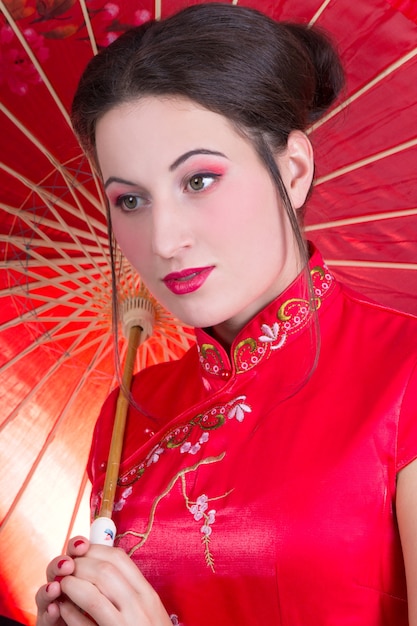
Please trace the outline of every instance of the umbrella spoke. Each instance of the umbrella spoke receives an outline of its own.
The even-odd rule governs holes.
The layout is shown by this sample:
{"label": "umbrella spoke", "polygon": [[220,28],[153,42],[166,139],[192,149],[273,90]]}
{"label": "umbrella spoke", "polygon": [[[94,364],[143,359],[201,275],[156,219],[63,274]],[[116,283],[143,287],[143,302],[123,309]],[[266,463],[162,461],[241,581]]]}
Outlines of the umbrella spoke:
{"label": "umbrella spoke", "polygon": [[93,54],[96,55],[98,51],[97,45],[92,27],[90,17],[86,5],[85,0],[79,0],[79,2],[82,12],[84,20],[87,30]]}
{"label": "umbrella spoke", "polygon": [[324,0],[322,4],[318,9],[311,19],[310,18],[309,25],[310,27],[314,25],[329,4],[331,0]]}
{"label": "umbrella spoke", "polygon": [[412,59],[417,55],[417,48],[415,48],[404,55],[382,71],[371,80],[351,95],[345,100],[337,106],[332,109],[329,113],[324,116],[318,121],[311,125],[308,131],[310,133],[312,132],[327,122],[338,114],[371,89],[386,79],[391,74],[399,69],[406,63]]}
{"label": "umbrella spoke", "polygon": [[314,186],[318,186],[324,183],[371,164],[409,149],[413,147],[417,146],[417,137],[396,146],[359,160],[346,166],[340,168],[326,175],[317,178],[315,182]]}
{"label": "umbrella spoke", "polygon": [[[0,202],[0,208],[17,218],[24,222],[33,230],[39,230],[38,225],[40,224],[39,217],[36,213],[25,211],[19,208],[12,207],[4,203]],[[57,222],[45,216],[42,216],[41,226],[54,229],[67,235],[75,235],[84,239],[89,239],[88,233],[77,226],[71,227],[71,231],[68,230],[68,224]],[[102,236],[95,232],[91,249],[97,252],[97,244],[100,243],[106,246],[108,242],[107,233]],[[14,239],[15,235],[10,235],[8,240],[12,243]],[[73,243],[73,249],[80,249],[79,243],[75,246]],[[57,241],[53,240],[54,249]],[[44,235],[43,230],[39,231]],[[32,241],[33,237],[31,236],[30,240]],[[109,257],[103,252],[107,258]],[[85,249],[88,250],[88,245]]]}
{"label": "umbrella spoke", "polygon": [[81,480],[72,514],[69,521],[67,534],[64,541],[62,548],[62,553],[65,553],[66,548],[68,542],[73,535],[73,530],[80,508],[85,496],[86,492],[90,490],[89,487],[90,483],[88,478],[87,471],[85,471]]}
{"label": "umbrella spoke", "polygon": [[[48,220],[49,224],[52,224],[52,228],[56,230],[60,230],[66,237],[70,236],[76,244],[78,249],[84,250],[87,254],[87,248],[86,250],[75,229],[68,230],[68,224],[60,213],[55,207],[55,203],[51,203],[47,197],[43,198],[45,205],[55,217],[57,221]],[[52,249],[56,248],[54,243],[48,235],[40,228],[40,224],[45,227],[41,221],[39,224],[39,216],[30,212],[20,211],[16,215],[24,222],[31,226],[32,230],[50,242]],[[90,232],[97,249],[101,251],[105,255],[101,238],[93,230],[92,225],[89,221]],[[67,204],[66,208],[69,213],[75,216],[79,219],[79,209],[76,213],[71,206]],[[93,265],[95,265],[95,256],[87,256]],[[88,238],[86,230],[79,235],[84,238]],[[61,246],[60,250],[61,254],[69,258]],[[103,224],[99,221],[100,230],[103,230]],[[105,241],[107,245],[107,228]],[[100,271],[102,270],[96,265],[97,269]],[[73,263],[72,258],[69,263]],[[70,190],[72,194],[72,186]]]}
{"label": "umbrella spoke", "polygon": [[[49,200],[53,205],[63,209],[75,217],[80,218],[80,214],[79,211],[83,212],[80,204],[75,207],[63,200],[63,198],[53,193],[46,188],[44,180],[39,183],[34,182],[4,163],[0,163],[0,168],[8,174],[15,178],[33,192],[37,194],[44,203]],[[107,233],[107,228],[104,222],[89,216],[88,224],[93,224],[95,229],[96,228],[104,233]],[[101,211],[101,204],[91,196],[92,200],[91,204],[97,209]],[[78,185],[77,189],[83,189],[82,185]]]}
{"label": "umbrella spoke", "polygon": [[[55,263],[55,259],[46,257],[39,253],[32,247],[30,247],[30,253],[33,259],[37,259],[39,267],[47,267],[55,271],[66,281],[73,281],[72,274],[68,273],[68,269],[62,268]],[[24,243],[15,239],[13,242],[16,248],[20,250],[26,255],[28,254],[28,242]],[[91,257],[87,257],[86,263],[95,265],[102,276],[107,282],[108,276],[93,262]],[[86,283],[79,279],[78,280],[74,274],[74,282],[82,289],[86,289]],[[74,265],[73,260],[69,255],[66,259],[66,267]],[[25,266],[26,257],[22,257],[21,266]],[[82,275],[82,268],[80,267],[78,272]],[[83,275],[88,276],[85,271]],[[0,240],[4,239],[4,235]]]}
{"label": "umbrella spoke", "polygon": [[[27,270],[27,268],[40,268],[39,261],[32,258],[20,258],[18,257],[14,259],[9,259],[0,263],[0,269],[8,271],[12,270],[15,271],[19,271],[30,276],[42,278],[42,274],[34,271],[30,274]],[[61,258],[53,259],[54,267],[61,268],[68,268],[68,261]],[[85,257],[71,257],[71,260],[82,265],[85,261]],[[101,263],[106,266],[108,265],[108,261],[107,257],[104,258],[100,257],[96,257],[96,261]],[[6,242],[10,243],[10,237],[0,236],[0,242]],[[86,274],[85,270],[82,274]],[[105,274],[105,278],[107,281],[107,277]],[[69,278],[70,274],[67,275]]]}
{"label": "umbrella spoke", "polygon": [[358,224],[384,220],[387,219],[392,219],[417,215],[417,208],[410,209],[391,211],[366,215],[361,215],[350,218],[329,221],[321,223],[311,224],[305,226],[305,231],[308,232],[333,228],[349,225],[354,225]]}
{"label": "umbrella spoke", "polygon": [[88,380],[90,376],[95,364],[101,353],[107,338],[101,342],[87,370],[83,372],[78,382],[72,392],[70,397],[63,408],[61,413],[54,422],[47,436],[23,483],[18,491],[3,520],[0,529],[0,533],[3,531],[19,502],[49,447],[55,438],[60,427],[78,396],[81,390]]}
{"label": "umbrella spoke", "polygon": [[[26,235],[6,235],[0,234],[0,240],[6,243],[15,245],[19,248],[25,250],[26,253],[34,247],[45,248],[61,255],[68,265],[76,265],[78,257],[83,265],[90,264],[90,260],[94,260],[102,258],[109,264],[108,254],[101,257],[96,255],[98,249],[92,244],[82,246],[82,251],[89,254],[88,256],[84,255],[80,257],[67,256],[66,251],[80,252],[80,244],[55,240],[35,226],[33,226],[33,234],[39,233],[42,239],[38,239],[33,236],[29,239]],[[55,261],[60,259],[53,259]]]}
{"label": "umbrella spoke", "polygon": [[[68,360],[70,355],[74,352],[77,347],[83,340],[83,336],[79,333],[78,333],[75,340],[65,353],[62,353],[51,366],[30,390],[22,401],[14,407],[14,408],[9,414],[6,419],[0,426],[0,433],[6,425],[10,424],[13,421],[20,411],[24,410],[42,387],[47,384],[54,373],[58,370],[62,363]],[[7,368],[8,370],[9,363],[8,363],[0,369],[0,373],[3,373]],[[14,360],[11,364],[15,364],[18,360]],[[37,344],[35,347],[39,347]]]}
{"label": "umbrella spoke", "polygon": [[161,18],[161,0],[155,0],[155,5],[154,9],[155,13],[155,19],[158,20]]}
{"label": "umbrella spoke", "polygon": [[417,263],[409,263],[374,261],[364,261],[332,259],[326,259],[327,263],[332,266],[349,267],[365,267],[379,269],[407,270],[416,271],[417,269]]}

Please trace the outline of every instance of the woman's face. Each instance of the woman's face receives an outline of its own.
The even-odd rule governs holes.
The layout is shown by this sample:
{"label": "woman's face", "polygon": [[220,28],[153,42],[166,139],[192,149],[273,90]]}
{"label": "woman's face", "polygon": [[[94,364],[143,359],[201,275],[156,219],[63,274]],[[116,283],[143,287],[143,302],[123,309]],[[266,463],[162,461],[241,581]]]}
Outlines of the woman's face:
{"label": "woman's face", "polygon": [[291,228],[270,176],[251,143],[240,135],[225,118],[184,99],[148,97],[135,102],[123,104],[107,112],[98,122],[96,137],[98,158],[109,203],[113,230],[121,250],[138,272],[151,292],[165,307],[186,324],[198,327],[213,327],[219,338],[230,344],[234,336],[253,316],[287,287],[299,272],[300,263]]}

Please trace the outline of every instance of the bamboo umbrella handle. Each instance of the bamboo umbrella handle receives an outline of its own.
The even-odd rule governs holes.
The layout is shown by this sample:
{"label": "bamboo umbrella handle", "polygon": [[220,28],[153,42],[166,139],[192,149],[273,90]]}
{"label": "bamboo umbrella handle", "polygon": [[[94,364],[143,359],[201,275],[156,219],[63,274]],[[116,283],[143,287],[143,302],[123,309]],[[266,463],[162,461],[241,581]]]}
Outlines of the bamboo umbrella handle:
{"label": "bamboo umbrella handle", "polygon": [[98,518],[92,523],[90,531],[90,539],[92,543],[112,546],[116,532],[116,527],[111,519],[119,471],[129,400],[125,392],[130,389],[137,350],[140,343],[142,328],[138,326],[132,326],[129,331],[128,347],[123,376],[123,385],[119,392],[107,466],[103,491],[102,501]]}

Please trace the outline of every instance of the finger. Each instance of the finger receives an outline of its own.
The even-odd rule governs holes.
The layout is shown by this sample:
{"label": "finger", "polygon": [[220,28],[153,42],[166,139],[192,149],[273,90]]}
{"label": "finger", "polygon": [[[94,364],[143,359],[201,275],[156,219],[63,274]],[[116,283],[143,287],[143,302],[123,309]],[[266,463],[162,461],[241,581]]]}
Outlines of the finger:
{"label": "finger", "polygon": [[73,557],[77,557],[84,556],[88,551],[90,547],[90,543],[88,539],[82,536],[77,536],[73,538],[68,542],[67,555]]}
{"label": "finger", "polygon": [[[75,560],[75,567],[74,576],[70,578],[66,584],[62,584],[63,591],[70,596],[73,601],[78,604],[80,597],[77,595],[79,591],[84,594],[89,603],[96,600],[95,590],[107,598],[111,604],[119,608],[120,604],[131,600],[132,596],[136,591],[135,587],[130,579],[125,576],[125,572],[127,568],[120,567],[120,560],[123,565],[124,559],[117,559],[113,554],[113,560],[100,560],[96,558],[91,558],[90,553],[86,556]],[[88,582],[93,588],[86,586],[84,590],[82,585],[76,586],[73,580],[84,582]],[[141,575],[135,566],[133,574],[140,579]],[[80,603],[83,609],[90,611],[91,605],[87,607]],[[106,552],[113,551],[113,548],[105,547]],[[136,587],[140,586],[136,580]],[[91,594],[87,597],[87,593]]]}
{"label": "finger", "polygon": [[[61,584],[63,591],[76,604],[93,617],[100,626],[112,626],[116,624],[140,624],[144,626],[148,624],[172,624],[156,592],[139,571],[135,565],[131,569],[127,562],[132,562],[123,552],[104,546],[104,554],[114,553],[112,560],[99,560],[88,556],[76,560],[75,575],[65,578]],[[134,578],[125,577],[124,572],[131,574]]]}
{"label": "finger", "polygon": [[[66,600],[59,604],[60,615],[64,621],[67,626],[91,626],[99,623],[94,621],[90,616],[86,614],[77,606],[73,602]],[[118,624],[117,619],[114,624]]]}
{"label": "finger", "polygon": [[[91,581],[70,576],[65,579],[65,593],[70,602],[64,601],[60,607],[62,617],[69,626],[85,626],[96,623],[102,626],[122,626],[122,622],[119,611],[111,601],[101,593],[99,590]],[[132,624],[140,624],[140,615],[132,615]]]}
{"label": "finger", "polygon": [[39,589],[35,598],[38,610],[38,615],[37,626],[50,626],[54,624],[58,624],[60,619],[60,613],[58,605],[55,601],[59,598],[61,591],[60,584],[57,582],[51,582]]}
{"label": "finger", "polygon": [[[122,549],[94,544],[90,546],[87,557],[101,562],[102,566],[106,563],[110,563],[110,572],[106,576],[103,569],[103,575],[99,578],[104,582],[109,581],[114,573],[111,567],[114,567],[123,577],[128,582],[129,586],[138,592],[147,591],[150,586],[146,579],[132,560]],[[75,564],[76,570],[76,575],[80,575],[80,571],[76,568],[82,565],[82,559],[77,559]]]}
{"label": "finger", "polygon": [[50,562],[47,567],[47,579],[50,583],[55,580],[60,580],[64,576],[72,574],[74,570],[74,563],[73,559],[65,555],[57,557]]}

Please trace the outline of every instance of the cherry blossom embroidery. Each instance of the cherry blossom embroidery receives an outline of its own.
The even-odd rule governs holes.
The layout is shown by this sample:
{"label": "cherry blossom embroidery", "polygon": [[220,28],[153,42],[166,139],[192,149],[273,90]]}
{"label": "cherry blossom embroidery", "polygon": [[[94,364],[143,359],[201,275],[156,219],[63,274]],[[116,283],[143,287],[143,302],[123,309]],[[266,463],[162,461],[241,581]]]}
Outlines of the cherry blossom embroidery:
{"label": "cherry blossom embroidery", "polygon": [[212,570],[214,573],[214,558],[209,549],[210,537],[212,530],[212,525],[215,521],[216,510],[214,509],[207,511],[209,499],[204,493],[198,497],[196,503],[188,507],[195,520],[199,522],[203,520],[204,522],[199,531],[203,534],[202,541],[204,545],[206,563]]}
{"label": "cherry blossom embroidery", "polygon": [[[284,344],[288,335],[284,332],[278,342],[280,329],[280,325],[276,321],[271,327],[266,324],[261,325],[261,329],[264,334],[259,337],[259,341],[271,344],[271,351],[281,348]],[[277,345],[272,345],[274,343],[278,341]]]}
{"label": "cherry blossom embroidery", "polygon": [[204,432],[199,439],[198,442],[193,445],[188,441],[184,442],[180,449],[180,452],[183,453],[195,454],[201,449],[201,445],[207,442],[209,438],[209,434],[208,432]]}
{"label": "cherry blossom embroidery", "polygon": [[154,463],[158,463],[160,456],[164,451],[164,450],[161,446],[157,445],[153,449],[149,455],[148,458],[147,462],[147,466],[149,466]]}
{"label": "cherry blossom embroidery", "polygon": [[243,422],[246,413],[251,413],[252,410],[250,406],[243,401],[246,400],[246,396],[241,396],[235,400],[235,404],[231,407],[228,413],[228,419],[236,418],[237,422]]}
{"label": "cherry blossom embroidery", "polygon": [[128,497],[132,494],[133,490],[132,487],[129,487],[123,491],[120,498],[117,502],[114,503],[113,509],[116,511],[121,511],[124,506]]}

